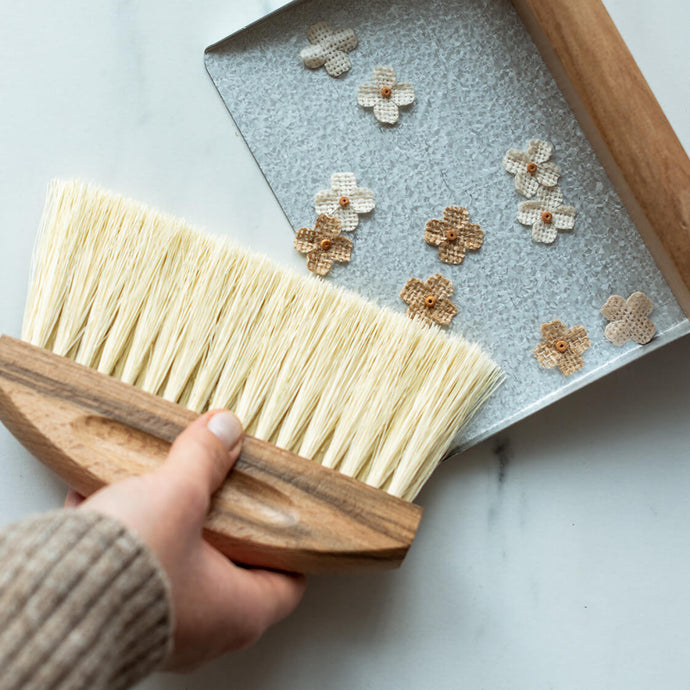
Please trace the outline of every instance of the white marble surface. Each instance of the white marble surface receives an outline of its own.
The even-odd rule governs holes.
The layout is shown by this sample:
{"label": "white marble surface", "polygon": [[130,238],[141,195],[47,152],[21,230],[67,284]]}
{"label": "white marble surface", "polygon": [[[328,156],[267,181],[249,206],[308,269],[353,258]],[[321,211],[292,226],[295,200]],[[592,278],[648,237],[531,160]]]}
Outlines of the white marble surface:
{"label": "white marble surface", "polygon": [[[540,413],[438,470],[420,497],[427,511],[417,540],[401,572],[354,578],[314,578],[300,610],[253,649],[219,661],[189,677],[155,676],[141,688],[320,688],[446,688],[546,690],[685,688],[690,684],[687,648],[690,613],[690,518],[689,487],[690,342],[687,338],[651,355]],[[204,71],[202,48],[282,3],[277,0],[183,2],[107,0],[97,3],[0,0],[0,332],[19,334],[32,243],[47,181],[54,176],[80,176],[146,201],[216,232],[226,232],[300,270],[301,258],[272,243],[287,232],[286,223]],[[687,150],[690,146],[688,47],[689,6],[681,0],[607,0],[607,4]],[[60,504],[64,488],[0,428],[0,523]]]}

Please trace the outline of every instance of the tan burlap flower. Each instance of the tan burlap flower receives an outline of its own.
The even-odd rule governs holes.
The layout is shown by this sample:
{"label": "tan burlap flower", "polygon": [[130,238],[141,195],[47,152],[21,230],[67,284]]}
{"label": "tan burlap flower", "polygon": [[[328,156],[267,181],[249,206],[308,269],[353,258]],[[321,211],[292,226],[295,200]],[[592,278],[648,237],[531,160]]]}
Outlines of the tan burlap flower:
{"label": "tan burlap flower", "polygon": [[387,124],[395,124],[399,117],[399,107],[413,104],[415,97],[414,89],[410,83],[398,83],[395,71],[392,67],[378,66],[373,69],[372,81],[358,86],[357,100],[359,105],[365,108],[373,108],[374,115],[379,122]]}
{"label": "tan burlap flower", "polygon": [[601,309],[601,313],[611,322],[605,327],[605,337],[616,346],[621,346],[631,339],[640,344],[645,344],[651,341],[656,332],[655,326],[648,316],[654,308],[651,300],[641,292],[635,292],[626,300],[620,296],[616,295],[611,296]]}
{"label": "tan burlap flower", "polygon": [[540,188],[535,200],[521,202],[518,206],[518,220],[522,225],[532,225],[532,237],[534,241],[550,244],[556,239],[559,230],[572,230],[574,226],[576,213],[575,208],[563,204],[563,194],[558,186],[552,189]]}
{"label": "tan burlap flower", "polygon": [[510,149],[506,154],[503,161],[504,168],[510,173],[515,174],[515,189],[529,199],[536,194],[540,187],[552,188],[557,184],[561,171],[557,165],[548,161],[554,149],[550,143],[536,139],[529,141],[527,152],[516,149]]}
{"label": "tan burlap flower", "polygon": [[351,240],[340,235],[341,225],[339,220],[323,214],[317,218],[314,229],[304,228],[297,231],[294,242],[294,246],[297,251],[308,256],[307,266],[310,271],[322,276],[327,274],[330,270],[334,261],[342,263],[349,263],[353,244]]}
{"label": "tan burlap flower", "polygon": [[442,325],[448,325],[458,311],[456,307],[450,299],[453,292],[453,286],[452,282],[440,274],[436,274],[424,282],[416,278],[411,278],[406,284],[400,294],[404,302],[408,304],[407,315],[413,319],[419,319],[428,324],[436,323]]}
{"label": "tan burlap flower", "polygon": [[462,263],[467,250],[477,250],[482,246],[484,234],[479,225],[469,223],[469,212],[464,207],[447,207],[444,212],[443,220],[434,219],[427,222],[425,229],[424,239],[429,244],[437,247],[440,260],[445,263],[457,265]]}
{"label": "tan burlap flower", "polygon": [[579,325],[569,329],[561,322],[556,320],[541,326],[543,340],[534,348],[534,354],[542,367],[549,369],[557,365],[564,376],[568,376],[581,369],[585,365],[582,355],[591,345],[585,328]]}
{"label": "tan burlap flower", "polygon": [[338,77],[351,68],[351,62],[348,53],[357,47],[357,39],[355,33],[352,29],[341,29],[334,31],[327,21],[321,21],[309,27],[307,35],[311,45],[301,50],[300,55],[305,65],[311,69],[317,69],[323,66],[328,74],[333,77]]}

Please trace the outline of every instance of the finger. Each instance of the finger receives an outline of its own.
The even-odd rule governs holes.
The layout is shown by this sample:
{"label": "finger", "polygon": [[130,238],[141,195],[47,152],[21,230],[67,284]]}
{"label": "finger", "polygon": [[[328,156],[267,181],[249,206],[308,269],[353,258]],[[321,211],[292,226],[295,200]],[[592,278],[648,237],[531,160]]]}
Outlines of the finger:
{"label": "finger", "polygon": [[75,508],[79,506],[86,498],[80,494],[73,489],[69,488],[65,498],[64,505],[65,508]]}
{"label": "finger", "polygon": [[[223,620],[243,620],[253,624],[253,633],[256,639],[271,626],[284,618],[294,610],[302,599],[306,586],[306,577],[302,575],[281,573],[259,569],[246,569],[238,567],[206,543],[203,543],[203,557],[205,569],[217,594],[216,604]],[[238,605],[242,607],[242,611],[238,612]]]}
{"label": "finger", "polygon": [[159,473],[182,480],[186,483],[196,486],[209,497],[222,483],[239,456],[243,434],[242,425],[235,415],[228,411],[213,411],[202,416],[187,427],[173,443],[167,459],[159,469]]}
{"label": "finger", "polygon": [[245,648],[257,641],[268,627],[292,611],[302,597],[306,581],[303,576],[244,570],[227,559],[206,542],[199,541],[185,596],[176,600],[176,619],[182,623],[176,627],[174,639],[174,653],[166,666],[167,670],[188,671],[196,667],[204,660],[209,660],[227,652]]}
{"label": "finger", "polygon": [[260,617],[266,629],[280,621],[293,612],[300,602],[306,590],[307,578],[303,575],[282,573],[258,569],[251,570],[239,569],[243,579],[246,580],[248,595],[254,594],[253,601],[261,607]]}

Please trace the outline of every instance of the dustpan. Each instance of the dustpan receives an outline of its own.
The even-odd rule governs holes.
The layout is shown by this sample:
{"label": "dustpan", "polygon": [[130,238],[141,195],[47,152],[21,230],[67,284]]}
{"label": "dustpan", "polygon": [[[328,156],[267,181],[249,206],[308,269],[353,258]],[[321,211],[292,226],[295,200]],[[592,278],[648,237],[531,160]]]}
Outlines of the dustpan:
{"label": "dustpan", "polygon": [[[355,244],[351,263],[335,267],[327,278],[385,306],[405,310],[398,293],[410,277],[425,278],[439,272],[452,280],[460,314],[451,327],[488,350],[507,374],[507,380],[456,442],[455,450],[465,449],[547,405],[689,332],[690,325],[669,284],[685,296],[675,269],[661,251],[653,259],[639,230],[648,221],[632,218],[512,3],[507,0],[487,3],[476,0],[447,0],[431,3],[379,0],[335,4],[322,0],[296,2],[206,49],[206,68],[294,230],[315,224],[314,194],[328,187],[332,172],[353,171],[359,184],[374,190],[377,206],[369,217],[362,216],[352,237]],[[551,246],[532,241],[529,229],[517,222],[517,205],[524,200],[501,164],[509,148],[524,148],[533,137],[551,142],[562,173],[559,183],[566,201],[578,210],[574,231],[560,234]],[[445,206],[464,206],[485,232],[484,245],[457,266],[446,266],[423,240],[426,221],[442,217]],[[541,339],[540,325],[554,320],[585,326],[591,341],[583,369],[568,378],[540,367],[532,351]],[[606,320],[599,310],[613,294],[625,296],[642,290],[652,301],[656,337],[643,347],[631,341],[618,348],[603,337]],[[371,112],[357,105],[357,86],[369,80],[375,65],[393,65],[399,80],[414,84],[416,99],[393,126],[377,123]],[[307,29],[318,21],[355,31],[359,45],[350,53],[351,69],[337,78],[305,67],[299,53],[308,44]],[[533,3],[525,18],[546,22],[548,13],[579,12],[564,3]],[[675,139],[677,164],[687,170],[689,161]],[[669,160],[647,160],[650,166],[669,167]],[[637,109],[619,127],[634,126]],[[600,5],[603,28],[610,20]],[[675,207],[679,226],[683,212]],[[621,88],[620,103],[629,97]],[[290,235],[275,241],[293,242]],[[659,239],[646,237],[652,247]],[[546,37],[558,44],[553,32]]]}

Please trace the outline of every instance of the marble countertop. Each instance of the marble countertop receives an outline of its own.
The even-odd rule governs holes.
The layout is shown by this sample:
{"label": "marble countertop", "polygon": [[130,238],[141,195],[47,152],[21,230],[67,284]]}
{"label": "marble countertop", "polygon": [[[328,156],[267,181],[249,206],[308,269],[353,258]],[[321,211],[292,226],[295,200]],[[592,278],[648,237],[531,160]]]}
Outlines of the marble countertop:
{"label": "marble countertop", "polygon": [[[690,613],[690,504],[689,500],[690,339],[685,338],[615,373],[522,422],[438,469],[419,498],[426,511],[418,537],[401,571],[373,576],[313,578],[301,609],[254,648],[219,661],[190,676],[157,675],[141,684],[146,689],[218,688],[275,689],[446,688],[536,690],[687,688],[690,671],[687,648]],[[282,4],[279,0],[132,3],[125,0],[5,3],[0,18],[0,296],[0,332],[19,335],[32,244],[49,178],[79,176],[149,203],[215,232],[227,234],[303,272],[302,257],[275,244],[288,224],[203,69],[203,48]],[[688,7],[682,0],[662,0],[654,4],[609,0],[605,2],[683,143],[690,149]],[[60,505],[65,488],[0,427],[0,524]]]}

